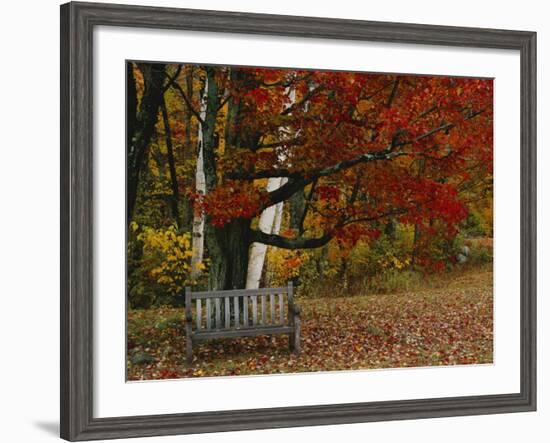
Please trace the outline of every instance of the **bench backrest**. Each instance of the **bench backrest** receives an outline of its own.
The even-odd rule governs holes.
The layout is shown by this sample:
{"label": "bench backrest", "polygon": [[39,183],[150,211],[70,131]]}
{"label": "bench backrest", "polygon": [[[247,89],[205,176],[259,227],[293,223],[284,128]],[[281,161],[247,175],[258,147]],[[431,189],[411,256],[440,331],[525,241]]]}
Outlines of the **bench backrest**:
{"label": "bench backrest", "polygon": [[185,287],[185,304],[186,316],[191,313],[196,330],[229,329],[247,328],[257,326],[273,326],[289,324],[294,309],[292,281],[285,287],[235,290],[210,291],[192,292],[190,287]]}

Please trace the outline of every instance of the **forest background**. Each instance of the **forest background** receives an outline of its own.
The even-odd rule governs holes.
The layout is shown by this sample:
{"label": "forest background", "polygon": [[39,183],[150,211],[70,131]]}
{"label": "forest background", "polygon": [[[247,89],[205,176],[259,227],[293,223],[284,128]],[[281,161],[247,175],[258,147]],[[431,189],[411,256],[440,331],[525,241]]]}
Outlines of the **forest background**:
{"label": "forest background", "polygon": [[482,273],[489,291],[492,286],[492,80],[425,76],[131,62],[127,63],[127,142],[128,298],[131,318],[142,309],[155,311],[153,326],[172,323],[155,309],[181,306],[183,288],[188,285],[208,290],[280,286],[293,279],[299,299],[325,299],[420,291],[445,281],[445,275],[455,280],[473,271]]}

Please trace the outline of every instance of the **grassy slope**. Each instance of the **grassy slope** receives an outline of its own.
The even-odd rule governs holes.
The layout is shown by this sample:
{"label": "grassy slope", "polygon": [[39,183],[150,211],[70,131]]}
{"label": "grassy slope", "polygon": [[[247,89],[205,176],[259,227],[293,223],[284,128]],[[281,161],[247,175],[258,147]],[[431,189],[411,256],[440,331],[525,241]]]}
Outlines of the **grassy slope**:
{"label": "grassy slope", "polygon": [[128,377],[132,380],[224,375],[281,373],[311,371],[484,363],[492,363],[493,347],[493,322],[492,267],[485,267],[458,274],[449,274],[431,281],[429,286],[416,291],[393,294],[298,300],[302,311],[302,352],[298,357],[288,353],[288,340],[285,336],[247,338],[215,341],[194,346],[194,364],[187,366],[184,360],[185,340],[181,309],[165,308],[143,311],[130,311],[128,319]]}

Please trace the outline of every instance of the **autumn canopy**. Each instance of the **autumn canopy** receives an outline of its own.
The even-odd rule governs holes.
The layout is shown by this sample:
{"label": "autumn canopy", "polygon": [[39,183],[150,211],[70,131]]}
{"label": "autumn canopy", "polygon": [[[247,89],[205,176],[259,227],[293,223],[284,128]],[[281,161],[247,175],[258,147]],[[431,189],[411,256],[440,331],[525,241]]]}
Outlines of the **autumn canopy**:
{"label": "autumn canopy", "polygon": [[293,252],[286,265],[291,267],[301,252],[322,248],[331,243],[349,251],[358,243],[370,243],[399,225],[412,227],[415,238],[413,257],[416,265],[437,268],[443,261],[430,252],[429,241],[451,241],[474,206],[491,192],[493,139],[492,80],[482,79],[302,70],[138,63],[127,64],[128,128],[128,198],[127,215],[130,237],[128,266],[145,260],[143,248],[152,242],[179,243],[164,263],[166,270],[151,269],[149,277],[167,276],[180,285],[194,281],[212,289],[242,288],[260,280],[266,245]]}

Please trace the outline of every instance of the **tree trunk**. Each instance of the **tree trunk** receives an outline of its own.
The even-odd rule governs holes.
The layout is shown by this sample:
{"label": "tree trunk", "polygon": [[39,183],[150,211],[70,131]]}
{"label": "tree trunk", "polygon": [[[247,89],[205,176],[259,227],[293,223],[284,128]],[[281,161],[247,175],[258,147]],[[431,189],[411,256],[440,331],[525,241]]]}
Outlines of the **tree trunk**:
{"label": "tree trunk", "polygon": [[217,148],[216,123],[220,101],[218,86],[215,76],[216,68],[209,66],[205,68],[206,72],[206,86],[205,90],[206,102],[206,111],[204,116],[202,125],[203,153],[205,180],[207,193],[213,190],[217,183],[216,168],[216,152]]}
{"label": "tree trunk", "polygon": [[[200,196],[206,195],[206,181],[204,167],[204,134],[202,122],[206,120],[207,106],[208,82],[208,77],[204,84],[204,89],[200,99],[200,120],[198,130],[198,143],[196,167],[195,182],[195,187],[196,193]],[[205,215],[201,209],[195,210],[193,220],[192,248],[191,269],[191,277],[194,281],[201,275],[201,266],[203,262],[204,248]]]}
{"label": "tree trunk", "polygon": [[[248,265],[248,270],[246,282],[246,289],[252,289],[259,288],[260,281],[264,265],[267,249],[267,245],[255,242],[250,249],[250,259]],[[278,204],[268,207],[261,213],[259,223],[259,230],[268,234],[278,234],[280,230],[283,208],[283,202],[279,202]],[[269,178],[266,191],[271,192],[283,186],[287,182],[286,178],[274,177],[276,178]],[[292,106],[295,101],[295,90],[292,88],[288,88],[287,93],[290,99],[287,108]],[[284,155],[280,154],[278,160],[285,160]],[[283,134],[283,129],[279,132]]]}
{"label": "tree trunk", "polygon": [[[183,160],[185,163],[197,156],[197,145],[192,145],[192,136],[194,128],[193,119],[193,114],[189,106],[184,104],[185,111],[184,116],[185,133],[184,134],[184,144],[182,152],[183,156]],[[193,218],[193,208],[190,200],[185,198],[181,202],[182,212],[181,216],[182,220],[182,230],[192,230]],[[191,103],[193,103],[194,93],[194,66],[189,65],[185,68],[186,94]],[[186,173],[183,178],[183,182],[185,189],[189,189],[192,185],[192,178]]]}
{"label": "tree trunk", "polygon": [[[225,149],[227,154],[231,152],[241,145],[241,136],[242,128],[240,127],[240,123],[242,106],[242,102],[239,100],[230,99],[228,102],[227,119],[225,130]],[[234,85],[239,85],[243,78],[243,75],[242,71],[232,69],[230,75],[230,82]]]}
{"label": "tree trunk", "polygon": [[207,230],[207,241],[210,264],[209,283],[209,289],[214,290],[241,289],[245,287],[248,267],[250,242],[249,238],[251,221],[247,219],[236,219],[221,227],[211,226],[211,229]]}
{"label": "tree trunk", "polygon": [[[206,229],[206,239],[210,264],[209,285],[210,290],[221,289],[241,289],[245,287],[248,266],[250,241],[249,237],[251,220],[243,219],[237,219],[225,225],[218,227],[208,224]],[[225,127],[225,152],[229,153],[240,146],[242,133],[239,123],[241,115],[241,102],[231,99],[228,103],[228,108]],[[230,74],[232,83],[237,85],[242,79],[243,73],[239,70],[232,70]],[[213,163],[209,169],[212,179],[208,185],[213,187],[216,183],[216,175]],[[214,103],[219,107],[219,93],[209,96],[209,104]],[[215,141],[213,131],[210,136],[212,136],[211,153],[215,154]],[[207,73],[213,82],[213,72]],[[212,115],[210,121],[215,122],[216,115]]]}
{"label": "tree trunk", "polygon": [[[250,256],[246,281],[246,289],[255,289],[259,287],[261,277],[267,249],[267,245],[260,243],[253,243],[250,249]],[[275,220],[279,205],[282,213],[282,205],[280,204],[270,206],[263,211],[260,216],[258,229],[268,234],[274,233],[274,227],[276,227],[278,232],[280,228],[280,219],[279,222],[279,226],[275,226]],[[270,178],[266,188],[267,192],[273,191],[281,186],[282,178]]]}
{"label": "tree trunk", "polygon": [[[136,109],[137,101],[134,95],[128,102],[128,110],[129,120],[128,131],[133,133],[128,135],[127,156],[127,222],[131,221],[136,203],[139,178],[147,159],[147,151],[157,123],[159,109],[163,93],[163,85],[165,74],[165,64],[149,64],[145,63],[137,65],[143,75],[144,81],[144,89],[139,109]],[[133,76],[133,72],[128,65],[127,70],[128,77],[127,81],[129,94],[135,94],[135,80]]]}
{"label": "tree trunk", "polygon": [[130,151],[133,146],[133,140],[135,133],[137,114],[137,95],[134,72],[134,64],[131,62],[127,62],[126,66],[127,70],[127,84],[126,88],[127,98],[126,102],[127,110],[126,108],[127,124],[127,154],[130,154]]}
{"label": "tree trunk", "polygon": [[[275,214],[272,231],[272,234],[278,235],[279,234],[282,221],[283,209],[283,202],[281,202],[276,205]],[[279,187],[285,184],[287,180],[286,178],[282,178]]]}
{"label": "tree trunk", "polygon": [[[191,139],[192,127],[191,129],[192,121],[192,112],[188,105],[187,107],[186,105],[184,117],[185,131],[185,144],[188,152],[192,152],[193,150],[191,146]],[[191,65],[186,67],[187,71],[186,76],[186,92],[187,96],[191,103],[193,103],[193,68],[195,68]]]}
{"label": "tree trunk", "polygon": [[[204,221],[204,239],[210,264],[209,279],[209,289],[227,289],[239,284],[235,279],[235,272],[232,261],[236,262],[234,266],[238,268],[240,248],[249,247],[242,244],[245,239],[240,240],[239,235],[248,235],[249,221],[247,221],[246,230],[242,232],[243,224],[236,220],[221,227],[217,227],[210,223],[208,215]],[[215,75],[217,69],[209,66],[205,68],[206,74],[206,84],[205,91],[206,103],[204,115],[201,115],[201,126],[202,148],[206,194],[212,191],[217,184],[216,165],[217,144],[216,129],[216,123],[220,102],[218,86]]]}
{"label": "tree trunk", "polygon": [[297,233],[300,233],[301,220],[306,206],[306,200],[304,190],[300,190],[295,193],[290,197],[289,202],[289,228]]}
{"label": "tree trunk", "polygon": [[169,119],[165,100],[163,95],[161,102],[161,109],[164,125],[169,167],[171,188],[172,191],[171,206],[172,215],[177,227],[181,228],[181,223],[179,211],[179,187],[176,173],[175,162],[171,131]]}

